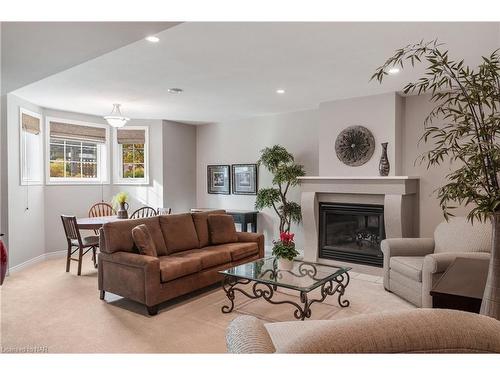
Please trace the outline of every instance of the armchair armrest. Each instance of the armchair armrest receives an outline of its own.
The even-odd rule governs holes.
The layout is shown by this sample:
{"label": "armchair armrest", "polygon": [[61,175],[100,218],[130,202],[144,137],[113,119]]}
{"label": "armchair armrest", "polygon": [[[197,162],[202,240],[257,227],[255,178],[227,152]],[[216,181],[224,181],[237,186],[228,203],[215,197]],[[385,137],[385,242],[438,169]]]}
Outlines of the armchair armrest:
{"label": "armchair armrest", "polygon": [[434,240],[431,238],[392,238],[383,240],[381,244],[381,249],[385,257],[386,253],[389,257],[396,256],[424,256],[433,253],[434,249]]}
{"label": "armchair armrest", "polygon": [[381,242],[381,249],[383,253],[383,268],[384,272],[383,276],[384,288],[387,290],[391,290],[390,285],[390,258],[394,256],[424,256],[433,253],[434,249],[434,240],[431,238],[392,238],[390,239],[386,239]]}
{"label": "armchair armrest", "polygon": [[239,242],[254,242],[258,244],[259,251],[259,255],[262,259],[264,256],[264,249],[265,251],[264,242],[264,235],[260,233],[241,232],[237,232],[238,243]]}
{"label": "armchair armrest", "polygon": [[108,291],[122,296],[145,304],[150,307],[158,303],[154,299],[156,292],[160,287],[160,275],[159,258],[133,253],[120,251],[111,254],[107,253],[99,253],[98,272],[98,280],[99,290],[104,291]]}

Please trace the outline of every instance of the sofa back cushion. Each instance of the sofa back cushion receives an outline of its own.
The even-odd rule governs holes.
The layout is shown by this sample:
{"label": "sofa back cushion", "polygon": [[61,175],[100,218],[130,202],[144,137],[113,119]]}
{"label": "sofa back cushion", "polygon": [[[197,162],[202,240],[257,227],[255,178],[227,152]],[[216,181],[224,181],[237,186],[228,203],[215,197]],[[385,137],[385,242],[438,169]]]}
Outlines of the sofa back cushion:
{"label": "sofa back cushion", "polygon": [[162,231],[168,254],[170,254],[199,247],[199,242],[194,223],[190,213],[186,213],[184,214],[164,215],[160,216],[160,226]]}
{"label": "sofa back cushion", "polygon": [[197,212],[192,214],[193,221],[195,226],[199,241],[199,248],[205,247],[210,245],[210,237],[208,225],[208,215],[213,214],[225,214],[225,210],[211,210],[213,211]]}
{"label": "sofa back cushion", "polygon": [[132,234],[132,229],[137,226],[142,224],[146,225],[155,245],[158,256],[167,255],[167,249],[160,225],[159,216],[144,218],[138,219],[120,220],[113,222],[104,224],[103,229],[105,244],[100,250],[107,253],[112,253],[120,251],[131,252],[135,252],[135,246]]}
{"label": "sofa back cushion", "polygon": [[435,247],[434,253],[455,252],[491,252],[492,226],[490,221],[482,222],[475,220],[473,225],[464,217],[451,217],[449,221],[443,221],[437,226],[434,233]]}
{"label": "sofa back cushion", "polygon": [[236,231],[233,217],[229,215],[221,214],[209,214],[208,217],[208,224],[210,236],[211,243],[214,245],[230,243],[238,242],[237,232]]}
{"label": "sofa back cushion", "polygon": [[156,246],[150,233],[147,226],[144,224],[142,224],[137,226],[132,229],[132,235],[134,242],[140,253],[140,254],[150,256],[157,257]]}

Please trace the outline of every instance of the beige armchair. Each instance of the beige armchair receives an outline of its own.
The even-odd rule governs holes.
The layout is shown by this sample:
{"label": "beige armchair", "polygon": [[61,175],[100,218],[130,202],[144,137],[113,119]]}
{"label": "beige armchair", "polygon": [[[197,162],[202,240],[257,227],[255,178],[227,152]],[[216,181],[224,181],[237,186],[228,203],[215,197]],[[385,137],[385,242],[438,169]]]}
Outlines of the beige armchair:
{"label": "beige armchair", "polygon": [[430,291],[435,283],[456,257],[489,259],[491,248],[491,223],[475,221],[473,226],[465,217],[454,217],[448,222],[444,221],[437,226],[434,233],[434,238],[397,238],[382,240],[381,247],[384,257],[384,288],[390,291],[419,307],[432,307],[432,299]]}
{"label": "beige armchair", "polygon": [[227,350],[231,353],[399,353],[500,353],[500,321],[481,315],[456,310],[436,309],[412,309],[408,310],[356,315],[352,317],[334,320],[315,320],[266,323],[252,316],[239,316],[231,322],[226,331]]}

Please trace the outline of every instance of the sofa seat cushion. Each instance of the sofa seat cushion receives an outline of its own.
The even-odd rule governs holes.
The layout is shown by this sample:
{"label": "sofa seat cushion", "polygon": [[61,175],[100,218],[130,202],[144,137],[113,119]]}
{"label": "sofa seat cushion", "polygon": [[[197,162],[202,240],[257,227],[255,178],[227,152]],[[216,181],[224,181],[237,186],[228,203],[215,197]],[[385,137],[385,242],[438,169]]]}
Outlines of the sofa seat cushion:
{"label": "sofa seat cushion", "polygon": [[198,272],[202,270],[201,262],[200,258],[185,256],[182,254],[165,256],[159,258],[160,262],[160,273],[162,282],[167,282],[181,277],[190,275]]}
{"label": "sofa seat cushion", "polygon": [[422,272],[424,257],[412,256],[396,256],[390,258],[390,267],[391,271],[395,271],[413,280],[420,282],[422,281]]}
{"label": "sofa seat cushion", "polygon": [[218,246],[211,246],[200,249],[195,249],[179,253],[186,257],[191,257],[196,258],[200,260],[202,269],[206,269],[221,265],[226,264],[231,262],[231,256],[230,249],[222,245]]}
{"label": "sofa seat cushion", "polygon": [[244,243],[231,243],[222,245],[214,246],[212,247],[224,247],[228,249],[231,255],[231,261],[233,262],[238,261],[245,258],[253,256],[258,254],[259,252],[258,244],[253,242],[246,242]]}
{"label": "sofa seat cushion", "polygon": [[199,242],[194,223],[191,214],[187,213],[188,214],[177,214],[160,216],[160,224],[163,234],[168,255],[170,254],[199,247]]}

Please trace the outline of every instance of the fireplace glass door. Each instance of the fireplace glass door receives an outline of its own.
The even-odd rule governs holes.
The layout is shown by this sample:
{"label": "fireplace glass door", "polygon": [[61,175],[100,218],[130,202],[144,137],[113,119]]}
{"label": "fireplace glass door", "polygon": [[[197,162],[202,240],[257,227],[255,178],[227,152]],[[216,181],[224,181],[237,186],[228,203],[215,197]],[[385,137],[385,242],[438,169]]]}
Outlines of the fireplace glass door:
{"label": "fireplace glass door", "polygon": [[320,203],[319,252],[320,258],[332,259],[376,266],[381,267],[383,262],[383,255],[380,249],[380,242],[385,238],[384,221],[384,210],[382,205]]}

